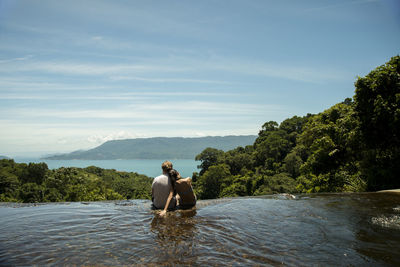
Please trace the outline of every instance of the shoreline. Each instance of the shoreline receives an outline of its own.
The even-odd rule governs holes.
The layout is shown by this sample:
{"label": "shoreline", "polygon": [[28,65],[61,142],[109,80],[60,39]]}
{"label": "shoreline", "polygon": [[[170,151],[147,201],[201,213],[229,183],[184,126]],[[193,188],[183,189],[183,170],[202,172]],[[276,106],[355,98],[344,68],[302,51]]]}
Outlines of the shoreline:
{"label": "shoreline", "polygon": [[392,189],[388,190],[382,190],[376,192],[378,193],[400,193],[400,189]]}

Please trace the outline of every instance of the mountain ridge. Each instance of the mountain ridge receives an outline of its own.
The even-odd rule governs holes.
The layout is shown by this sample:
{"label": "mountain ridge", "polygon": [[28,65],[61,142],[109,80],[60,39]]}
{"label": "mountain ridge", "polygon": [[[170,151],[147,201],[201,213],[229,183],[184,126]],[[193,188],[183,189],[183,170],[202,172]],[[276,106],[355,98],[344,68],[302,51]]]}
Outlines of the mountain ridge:
{"label": "mountain ridge", "polygon": [[256,135],[242,135],[238,136],[230,135],[228,136],[187,137],[161,137],[143,138],[116,140],[108,141],[92,149],[86,150],[78,150],[70,153],[53,155],[45,157],[45,159],[62,160],[70,160],[74,159],[89,160],[102,160],[125,159],[194,159],[196,155],[200,154],[205,148],[210,147],[220,149],[225,151],[233,149],[240,146],[252,145],[257,137]]}

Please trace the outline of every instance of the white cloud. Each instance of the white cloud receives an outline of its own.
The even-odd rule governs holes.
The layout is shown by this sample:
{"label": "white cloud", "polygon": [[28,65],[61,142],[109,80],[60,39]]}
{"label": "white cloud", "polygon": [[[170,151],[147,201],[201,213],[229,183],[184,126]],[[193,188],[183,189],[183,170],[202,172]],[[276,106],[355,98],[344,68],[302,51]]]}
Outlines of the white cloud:
{"label": "white cloud", "polygon": [[[342,80],[348,78],[348,73],[343,70],[339,70],[309,66],[296,66],[295,64],[287,65],[281,63],[277,64],[270,62],[262,62],[237,59],[231,59],[215,57],[207,59],[192,57],[168,57],[164,58],[160,58],[155,62],[148,60],[144,62],[129,64],[118,64],[114,63],[100,64],[96,64],[84,62],[68,61],[39,61],[39,60],[24,62],[15,61],[8,64],[0,64],[0,72],[7,73],[32,72],[54,73],[65,75],[88,76],[98,76],[102,79],[106,78],[117,82],[133,80],[152,83],[185,83],[232,84],[232,80],[197,79],[192,77],[197,73],[210,73],[231,74],[233,78],[237,75],[266,77],[264,78],[273,77],[297,81],[316,83],[328,82],[334,80]],[[173,72],[175,77],[168,76]]]}
{"label": "white cloud", "polygon": [[0,60],[0,64],[8,63],[18,61],[23,61],[31,59],[34,56],[32,55],[25,55],[27,56],[19,57],[15,58],[5,59]]}
{"label": "white cloud", "polygon": [[103,40],[105,38],[102,36],[94,36],[93,35],[92,40],[99,41]]}
{"label": "white cloud", "polygon": [[230,82],[224,81],[200,79],[196,79],[178,78],[149,78],[133,76],[111,76],[110,79],[112,80],[121,81],[132,80],[149,82],[154,83],[198,83],[203,84],[201,83],[216,84],[231,84]]}
{"label": "white cloud", "polygon": [[[114,123],[114,124],[103,121],[93,124],[50,122],[37,122],[28,118],[27,122],[12,120],[0,120],[2,127],[2,131],[0,131],[0,149],[3,154],[10,156],[21,156],[32,155],[39,156],[50,153],[64,153],[82,149],[91,149],[109,140],[162,136],[169,137],[173,137],[177,136],[188,137],[227,135],[237,134],[236,135],[258,134],[260,122],[250,122],[242,123],[235,121],[230,122],[225,120],[223,125],[220,121],[209,122],[203,119],[204,122],[192,121],[188,117],[187,121],[179,120],[170,120],[150,121],[146,120],[139,122],[132,120],[131,124],[123,123],[122,124]],[[213,123],[217,127],[210,127]],[[149,123],[144,126],[143,123]],[[239,123],[241,127],[237,127]]]}
{"label": "white cloud", "polygon": [[[301,12],[307,16],[319,12],[304,12],[305,6],[315,6],[319,3],[293,3],[288,7],[280,4],[250,3],[246,5],[235,3],[228,7],[186,3],[172,4],[161,1],[157,7],[148,3],[130,2],[122,3],[106,1],[87,2],[78,5],[67,2],[46,1],[38,5],[28,1],[18,6],[24,9],[9,15],[2,25],[3,33],[0,44],[1,55],[0,64],[0,122],[2,126],[0,133],[0,148],[37,149],[47,147],[57,150],[85,149],[109,140],[149,136],[196,136],[256,133],[265,121],[283,119],[298,113],[313,94],[323,89],[323,96],[316,96],[314,103],[330,103],[333,90],[340,90],[341,82],[353,81],[354,71],[348,72],[358,57],[349,57],[353,48],[338,54],[323,53],[326,58],[308,60],[314,47],[306,47],[301,42],[318,28],[303,27],[305,21],[298,21],[289,11]],[[284,43],[280,52],[288,52],[282,57],[274,50],[287,39],[272,38],[284,35],[299,37],[298,49],[288,49],[290,43]],[[319,48],[327,51],[342,43],[349,32],[332,26],[332,40],[338,37],[338,43]],[[320,9],[365,3],[370,0],[344,0],[339,3],[322,3]],[[330,68],[335,61],[341,63],[337,70]],[[50,18],[36,19],[42,14],[53,14]],[[289,84],[294,87],[278,91]],[[262,8],[269,11],[261,16]],[[329,59],[334,56],[343,57],[333,60]],[[334,18],[341,19],[334,11]],[[358,64],[365,65],[366,59]],[[243,7],[248,11],[240,13]],[[262,61],[267,58],[276,61]]]}
{"label": "white cloud", "polygon": [[187,120],[189,122],[194,119],[197,121],[207,120],[208,121],[219,120],[223,118],[252,117],[262,116],[267,113],[274,112],[278,113],[284,111],[286,107],[278,105],[263,105],[228,102],[192,101],[166,101],[168,102],[138,103],[110,109],[104,108],[80,109],[70,110],[37,108],[33,110],[30,108],[10,108],[3,111],[4,115],[8,114],[12,114],[14,118],[26,120],[35,119],[87,119],[120,120],[126,121],[133,120],[142,123],[148,123],[159,122],[164,123],[167,121],[160,118],[168,117],[172,120],[179,121]]}
{"label": "white cloud", "polygon": [[242,134],[256,134],[260,125],[269,117],[274,118],[278,116],[287,117],[288,111],[285,107],[277,105],[259,105],[229,102],[188,101],[168,101],[166,102],[155,102],[151,104],[142,103],[122,106],[111,109],[96,108],[80,110],[72,110],[55,108],[30,108],[18,107],[0,108],[2,116],[0,123],[3,129],[0,134],[0,148],[17,151],[23,147],[38,151],[40,147],[48,151],[52,149],[60,152],[91,148],[106,141],[110,140],[160,136],[196,136]]}
{"label": "white cloud", "polygon": [[68,142],[69,141],[65,138],[59,138],[57,141],[58,144],[67,144]]}
{"label": "white cloud", "polygon": [[0,91],[8,90],[14,92],[12,93],[17,93],[17,91],[23,91],[27,92],[32,91],[36,92],[51,91],[51,92],[58,91],[92,91],[97,90],[110,89],[110,86],[100,85],[88,85],[76,84],[57,82],[51,82],[51,77],[42,78],[42,77],[27,76],[19,75],[19,79],[14,79],[8,78],[0,80]]}
{"label": "white cloud", "polygon": [[346,7],[352,5],[359,5],[373,3],[380,2],[380,0],[360,0],[350,1],[346,0],[348,1],[338,2],[337,2],[333,4],[325,5],[317,7],[307,9],[307,11],[318,11],[328,9],[333,9]]}
{"label": "white cloud", "polygon": [[[72,75],[102,75],[116,73],[133,73],[137,72],[160,71],[176,71],[177,69],[149,65],[131,64],[111,64],[103,65],[99,64],[83,63],[59,62],[36,62],[34,63],[21,65],[14,68],[14,71],[41,71],[49,73],[74,74]],[[13,66],[9,66],[11,67],[3,70],[4,71],[8,71],[13,70]]]}
{"label": "white cloud", "polygon": [[96,144],[101,144],[108,141],[114,140],[133,139],[135,138],[146,137],[142,134],[135,134],[130,132],[124,131],[120,131],[116,132],[113,132],[105,135],[99,134],[92,135],[87,138],[88,142]]}
{"label": "white cloud", "polygon": [[195,132],[195,136],[198,137],[203,137],[207,136],[207,134],[203,132]]}
{"label": "white cloud", "polygon": [[313,83],[321,83],[336,80],[343,80],[348,77],[348,73],[342,70],[333,70],[326,67],[322,68],[309,66],[297,66],[293,64],[287,65],[280,63],[265,62],[249,61],[237,59],[222,59],[220,60],[216,59],[215,62],[209,63],[210,62],[204,63],[200,62],[194,65],[198,68],[201,68],[243,75],[280,78],[289,80]]}
{"label": "white cloud", "polygon": [[[203,97],[203,98],[218,97],[235,97],[244,96],[244,93],[229,93],[207,92],[184,92],[180,91],[172,92],[149,92],[141,91],[143,92],[120,93],[103,93],[102,95],[84,94],[77,95],[67,91],[54,94],[50,94],[47,92],[28,92],[2,93],[0,90],[0,100],[60,100],[58,99],[67,100],[104,100],[117,101],[121,100],[126,101],[136,101],[142,103],[145,101],[150,102],[154,102],[161,98],[172,97],[177,96],[194,97],[198,98]],[[246,94],[247,97],[252,94]],[[8,88],[9,91],[11,88]]]}

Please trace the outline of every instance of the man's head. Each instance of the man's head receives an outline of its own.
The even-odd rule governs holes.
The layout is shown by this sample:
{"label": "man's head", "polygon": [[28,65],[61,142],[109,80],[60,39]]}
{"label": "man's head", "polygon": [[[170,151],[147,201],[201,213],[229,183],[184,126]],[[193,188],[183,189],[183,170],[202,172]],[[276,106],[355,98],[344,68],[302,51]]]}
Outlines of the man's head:
{"label": "man's head", "polygon": [[161,166],[164,173],[168,173],[169,171],[173,169],[173,166],[171,162],[170,161],[166,161],[162,163],[162,166]]}

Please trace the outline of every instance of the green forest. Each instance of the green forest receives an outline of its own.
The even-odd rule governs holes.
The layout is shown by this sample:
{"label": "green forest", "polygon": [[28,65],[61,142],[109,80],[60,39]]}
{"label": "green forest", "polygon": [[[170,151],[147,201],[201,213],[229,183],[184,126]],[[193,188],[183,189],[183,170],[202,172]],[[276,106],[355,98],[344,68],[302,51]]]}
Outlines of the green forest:
{"label": "green forest", "polygon": [[[355,83],[355,95],[318,114],[309,114],[303,117],[294,116],[279,123],[270,120],[263,125],[254,144],[224,152],[215,148],[207,148],[194,158],[200,162],[200,172],[192,174],[194,189],[199,199],[208,199],[224,197],[263,195],[277,193],[355,192],[374,191],[400,187],[400,56],[395,56],[388,62],[372,71],[364,77],[359,77]],[[0,164],[0,201],[34,202],[81,201],[114,200],[119,199],[150,199],[152,178],[135,173],[119,172],[115,170],[107,170],[92,166],[87,168],[61,168],[50,171],[45,163],[16,163],[11,159],[1,159]]]}
{"label": "green forest", "polygon": [[49,170],[46,163],[16,163],[11,159],[4,159],[0,161],[0,201],[7,202],[24,202],[28,203],[39,202],[56,202],[93,201],[127,199],[150,199],[152,178],[135,173],[121,172],[114,170],[107,170],[92,166],[85,168],[61,168],[54,170]]}
{"label": "green forest", "polygon": [[280,123],[273,121],[266,122],[262,127],[254,144],[225,152],[212,148],[207,148],[195,158],[201,162],[199,167],[201,171],[193,176],[198,197],[204,199],[233,196],[246,196],[279,193],[351,192],[373,191],[387,189],[400,188],[400,57],[396,56],[384,65],[378,67],[364,77],[359,77],[355,83],[355,95],[318,114],[301,117],[295,116]]}

